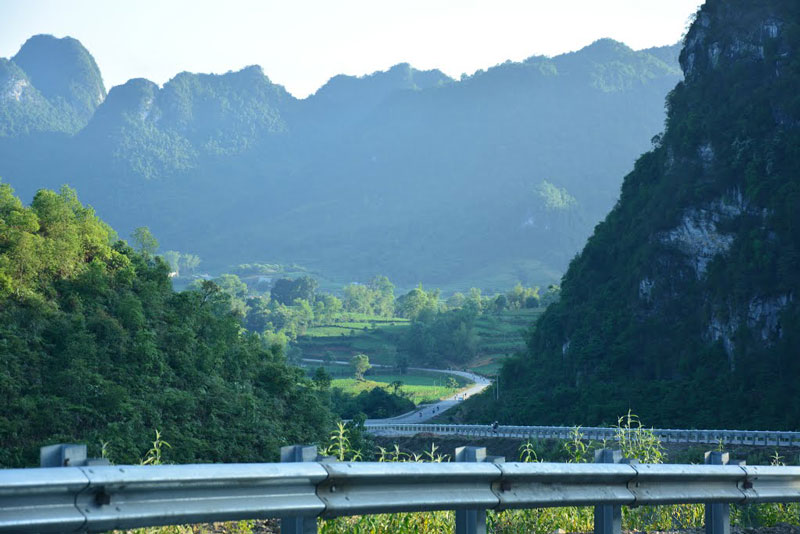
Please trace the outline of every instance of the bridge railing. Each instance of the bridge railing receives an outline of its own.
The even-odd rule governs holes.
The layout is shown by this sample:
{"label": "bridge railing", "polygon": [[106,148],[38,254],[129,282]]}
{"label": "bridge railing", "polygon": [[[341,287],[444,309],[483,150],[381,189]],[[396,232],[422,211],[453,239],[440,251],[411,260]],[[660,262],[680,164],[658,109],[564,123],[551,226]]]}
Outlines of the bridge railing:
{"label": "bridge railing", "polygon": [[[540,426],[499,426],[495,431],[488,425],[422,424],[380,423],[368,423],[367,427],[370,432],[377,434],[400,435],[412,435],[420,433],[430,433],[440,435],[456,435],[468,437],[481,437],[494,436],[527,439],[569,439],[574,431],[575,427]],[[800,446],[800,432],[776,431],[708,430],[652,429],[653,433],[663,442],[680,443],[714,444],[719,443],[734,445],[791,446]],[[605,427],[580,427],[580,431],[586,439],[599,440],[614,440],[618,429]]]}
{"label": "bridge railing", "polygon": [[[707,510],[722,503],[800,502],[800,467],[725,465],[692,465],[617,463],[618,458],[595,464],[511,463],[485,456],[485,449],[468,448],[472,458],[461,458],[460,463],[306,462],[267,464],[133,465],[87,465],[72,467],[0,470],[0,532],[29,532],[100,531],[162,525],[282,517],[285,532],[315,532],[317,518],[383,513],[455,510],[463,532],[485,532],[485,510],[573,506],[609,507],[687,503],[707,503]],[[463,523],[466,513],[484,514],[484,526]],[[610,532],[619,532],[618,519],[615,527]],[[596,519],[596,532],[603,527]]]}

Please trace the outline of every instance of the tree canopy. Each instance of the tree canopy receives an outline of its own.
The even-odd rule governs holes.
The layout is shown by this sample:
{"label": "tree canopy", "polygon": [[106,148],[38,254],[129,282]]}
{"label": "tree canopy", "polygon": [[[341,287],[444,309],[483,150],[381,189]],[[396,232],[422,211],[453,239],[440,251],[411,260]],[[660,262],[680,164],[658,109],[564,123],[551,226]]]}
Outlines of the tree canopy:
{"label": "tree canopy", "polygon": [[30,206],[25,208],[7,184],[0,184],[0,400],[5,408],[0,413],[0,433],[3,437],[0,465],[7,467],[37,464],[39,447],[56,442],[80,441],[89,444],[90,454],[99,455],[101,443],[115,462],[136,462],[146,449],[155,428],[171,443],[168,461],[276,461],[281,444],[313,441],[325,435],[332,416],[301,371],[287,366],[280,346],[269,346],[260,335],[243,332],[238,315],[232,313],[231,296],[212,282],[182,293],[173,292],[168,276],[169,266],[158,257],[134,251],[87,207],[82,206],[73,190],[39,191]]}

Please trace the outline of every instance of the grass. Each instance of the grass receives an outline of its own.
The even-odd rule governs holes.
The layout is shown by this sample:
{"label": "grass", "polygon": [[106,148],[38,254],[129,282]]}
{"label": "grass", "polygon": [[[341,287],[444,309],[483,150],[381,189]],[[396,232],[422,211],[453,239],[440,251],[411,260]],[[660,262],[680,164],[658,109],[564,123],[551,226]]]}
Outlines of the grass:
{"label": "grass", "polygon": [[368,316],[364,314],[350,313],[346,313],[344,320],[328,324],[316,326],[308,329],[305,335],[308,338],[317,338],[340,337],[343,335],[354,335],[379,329],[385,329],[392,330],[392,327],[402,326],[406,326],[410,323],[408,319],[396,317],[390,318]]}
{"label": "grass", "polygon": [[396,381],[402,381],[405,385],[416,386],[433,386],[440,385],[448,380],[449,376],[453,376],[460,386],[471,384],[467,379],[457,376],[449,375],[445,375],[438,373],[430,373],[422,371],[415,371],[404,375],[400,374],[388,374],[381,373],[367,376],[368,379],[378,382],[390,383]]}
{"label": "grass", "polygon": [[[418,370],[410,371],[405,374],[400,374],[388,369],[373,368],[372,370],[368,371],[365,377],[367,381],[385,384],[389,384],[396,381],[403,382],[404,385],[415,386],[434,386],[443,384],[452,376],[458,383],[461,388],[473,383],[465,378],[455,375],[450,375],[434,372]],[[354,378],[354,371],[352,367],[348,365],[331,365],[308,363],[305,367],[311,375],[320,366],[333,377],[350,378]]]}
{"label": "grass", "polygon": [[416,404],[434,402],[446,397],[452,396],[462,389],[469,382],[459,377],[455,377],[461,387],[455,388],[450,388],[443,385],[447,381],[447,376],[434,373],[424,373],[423,372],[405,375],[393,374],[383,374],[369,375],[366,380],[358,380],[351,378],[334,379],[331,386],[340,388],[347,393],[356,395],[363,391],[369,391],[377,387],[383,388],[388,391],[394,391],[389,385],[395,381],[403,382],[400,391]]}

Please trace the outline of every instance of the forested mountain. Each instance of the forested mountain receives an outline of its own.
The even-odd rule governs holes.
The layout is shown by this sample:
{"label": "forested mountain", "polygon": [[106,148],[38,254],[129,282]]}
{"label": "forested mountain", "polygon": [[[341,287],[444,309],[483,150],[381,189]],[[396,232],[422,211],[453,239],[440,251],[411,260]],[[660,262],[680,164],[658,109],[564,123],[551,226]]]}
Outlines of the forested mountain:
{"label": "forested mountain", "polygon": [[23,206],[7,184],[0,184],[0,405],[0,467],[37,465],[39,447],[58,442],[87,442],[93,455],[105,453],[116,463],[136,462],[151,445],[156,429],[173,448],[164,451],[172,462],[276,461],[280,445],[317,441],[325,436],[332,419],[326,400],[318,395],[301,370],[287,365],[280,346],[268,347],[257,334],[245,334],[226,294],[210,281],[195,291],[173,292],[166,264],[146,249],[136,253],[67,188],[58,193],[41,189],[29,207]]}
{"label": "forested mountain", "polygon": [[[125,234],[138,225],[149,225],[167,248],[200,254],[209,269],[244,262],[297,262],[344,282],[384,273],[402,285],[425,283],[507,289],[516,282],[545,284],[556,280],[601,217],[612,207],[619,193],[619,177],[663,127],[663,97],[680,78],[675,46],[636,52],[607,38],[568,55],[506,63],[455,81],[438,71],[419,71],[404,63],[366,77],[336,76],[312,96],[299,101],[267,78],[258,66],[221,75],[181,73],[161,87],[146,80],[133,80],[112,89],[106,99],[92,58],[73,39],[32,38],[13,59],[0,64],[0,112],[3,116],[0,144],[0,175],[27,199],[39,188],[71,184],[111,224]],[[81,122],[102,101],[87,124]],[[48,57],[59,64],[43,69]]]}
{"label": "forested mountain", "polygon": [[100,72],[92,56],[77,40],[70,38],[57,39],[48,35],[37,35],[28,40],[11,60],[0,59],[0,137],[18,136],[34,132],[56,132],[75,133],[86,125],[96,109],[107,96]]}
{"label": "forested mountain", "polygon": [[561,299],[540,318],[531,334],[527,352],[506,365],[501,375],[501,402],[484,401],[472,407],[472,415],[508,423],[588,425],[613,422],[630,408],[653,426],[800,429],[800,413],[800,308],[798,304],[800,241],[800,5],[794,0],[708,0],[691,26],[680,59],[686,78],[669,95],[667,129],[652,151],[642,156],[624,181],[620,201],[596,230],[581,254],[573,260],[563,280]]}

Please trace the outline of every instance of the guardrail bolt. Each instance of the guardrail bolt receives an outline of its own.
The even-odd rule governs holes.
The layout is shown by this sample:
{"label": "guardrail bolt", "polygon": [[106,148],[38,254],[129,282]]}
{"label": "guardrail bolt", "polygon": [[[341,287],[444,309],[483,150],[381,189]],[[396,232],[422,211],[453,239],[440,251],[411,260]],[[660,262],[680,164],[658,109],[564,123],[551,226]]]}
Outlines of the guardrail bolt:
{"label": "guardrail bolt", "polygon": [[[317,522],[316,517],[298,516],[291,516],[280,518],[280,532],[283,534],[317,534]],[[282,447],[280,453],[281,463],[308,462],[315,462],[319,459],[316,446],[291,445]]]}
{"label": "guardrail bolt", "polygon": [[[727,503],[709,503],[705,505],[705,530],[706,534],[730,534],[730,505]],[[705,464],[714,465],[728,465],[730,460],[729,453],[714,451],[705,452]]]}
{"label": "guardrail bolt", "polygon": [[[617,505],[599,505],[594,507],[594,534],[621,534],[621,507]],[[620,450],[604,449],[599,449],[595,451],[594,463],[622,463],[622,454]]]}

